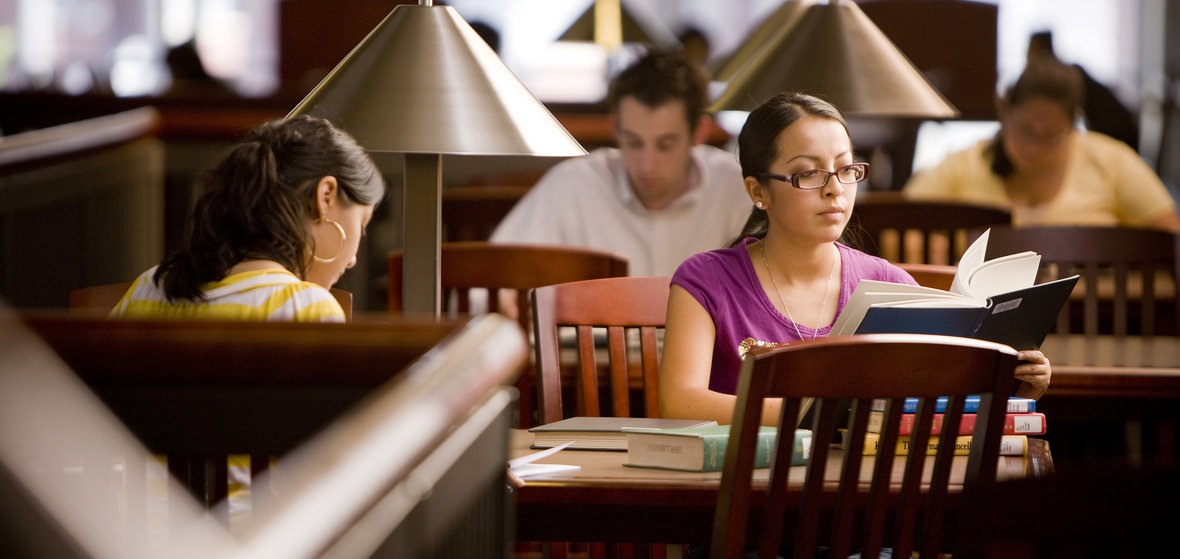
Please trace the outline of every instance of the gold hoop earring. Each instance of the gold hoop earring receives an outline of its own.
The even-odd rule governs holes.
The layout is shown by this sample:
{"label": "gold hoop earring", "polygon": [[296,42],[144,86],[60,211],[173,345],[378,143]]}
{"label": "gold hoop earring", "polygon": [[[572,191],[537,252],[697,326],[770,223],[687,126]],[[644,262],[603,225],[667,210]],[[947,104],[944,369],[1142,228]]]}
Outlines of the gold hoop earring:
{"label": "gold hoop earring", "polygon": [[334,256],[326,259],[318,257],[313,253],[313,258],[316,262],[323,263],[331,263],[337,260],[337,259],[344,250],[347,239],[347,236],[342,226],[336,221],[328,218],[324,218],[321,220],[317,220],[317,223],[321,221],[334,225],[341,236],[340,248]]}

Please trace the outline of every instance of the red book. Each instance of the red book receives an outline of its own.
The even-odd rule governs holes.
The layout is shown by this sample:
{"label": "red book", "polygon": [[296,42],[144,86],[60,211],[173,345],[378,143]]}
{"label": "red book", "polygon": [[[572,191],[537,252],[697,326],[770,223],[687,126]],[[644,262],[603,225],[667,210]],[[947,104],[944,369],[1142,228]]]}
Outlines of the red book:
{"label": "red book", "polygon": [[[1033,435],[1045,434],[1047,427],[1045,414],[1038,412],[1028,413],[1006,413],[1004,421],[1003,434],[1008,435],[1016,434]],[[973,413],[965,413],[961,416],[959,435],[973,434],[977,414]],[[868,421],[867,431],[873,433],[881,433],[884,414],[879,411],[871,411]],[[907,435],[912,434],[916,415],[911,413],[902,413],[899,435]],[[931,434],[940,434],[944,414],[936,413],[933,417]]]}

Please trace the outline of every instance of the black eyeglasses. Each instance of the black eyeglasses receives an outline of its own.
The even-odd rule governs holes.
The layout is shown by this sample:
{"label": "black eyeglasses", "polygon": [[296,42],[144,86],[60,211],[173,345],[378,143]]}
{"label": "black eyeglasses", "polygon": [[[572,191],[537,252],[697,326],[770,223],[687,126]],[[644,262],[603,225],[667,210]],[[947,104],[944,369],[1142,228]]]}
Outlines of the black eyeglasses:
{"label": "black eyeglasses", "polygon": [[840,183],[847,184],[856,184],[865,178],[869,164],[865,163],[855,163],[833,171],[818,169],[805,171],[788,176],[779,174],[760,173],[756,176],[761,179],[772,179],[790,183],[793,187],[804,190],[812,190],[824,187],[828,182],[831,176],[835,176]]}

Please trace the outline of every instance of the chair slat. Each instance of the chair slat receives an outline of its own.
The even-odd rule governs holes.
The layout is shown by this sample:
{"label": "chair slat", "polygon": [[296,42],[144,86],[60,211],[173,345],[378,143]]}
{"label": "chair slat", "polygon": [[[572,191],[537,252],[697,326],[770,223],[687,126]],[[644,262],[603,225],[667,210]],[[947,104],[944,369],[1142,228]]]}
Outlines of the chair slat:
{"label": "chair slat", "polygon": [[643,380],[642,389],[644,397],[644,406],[649,417],[659,417],[658,387],[659,349],[658,345],[657,328],[649,326],[639,327],[640,341],[641,365],[643,373]]}
{"label": "chair slat", "polygon": [[599,396],[598,368],[595,352],[596,352],[592,327],[585,325],[581,325],[576,328],[577,334],[578,361],[579,365],[579,392],[582,396],[578,415],[601,416],[601,411]]}

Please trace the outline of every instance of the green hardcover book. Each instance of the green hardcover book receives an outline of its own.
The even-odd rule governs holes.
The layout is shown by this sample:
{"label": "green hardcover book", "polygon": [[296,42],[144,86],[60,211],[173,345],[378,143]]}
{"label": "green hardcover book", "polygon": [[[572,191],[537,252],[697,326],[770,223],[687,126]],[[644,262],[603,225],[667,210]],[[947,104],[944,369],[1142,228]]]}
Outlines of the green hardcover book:
{"label": "green hardcover book", "polygon": [[[637,429],[627,431],[627,466],[706,472],[722,471],[729,434],[729,425],[717,425],[706,427],[655,430]],[[762,426],[759,431],[755,467],[768,468],[776,433],[775,427]],[[791,465],[804,465],[810,450],[811,430],[798,429],[796,433]]]}

